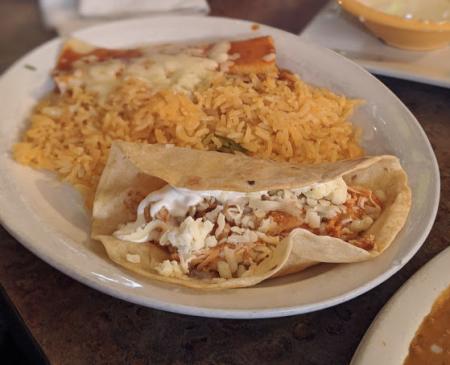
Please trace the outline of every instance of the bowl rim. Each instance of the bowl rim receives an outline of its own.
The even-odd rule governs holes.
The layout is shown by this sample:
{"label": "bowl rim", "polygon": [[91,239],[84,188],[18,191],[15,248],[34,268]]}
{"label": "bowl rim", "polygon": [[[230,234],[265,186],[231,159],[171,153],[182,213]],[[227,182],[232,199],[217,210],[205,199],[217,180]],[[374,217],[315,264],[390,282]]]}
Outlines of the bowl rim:
{"label": "bowl rim", "polygon": [[410,30],[433,32],[450,31],[450,21],[432,21],[413,19],[408,19],[386,13],[366,5],[359,0],[337,0],[338,4],[345,10],[357,17],[363,17],[367,21],[381,25]]}

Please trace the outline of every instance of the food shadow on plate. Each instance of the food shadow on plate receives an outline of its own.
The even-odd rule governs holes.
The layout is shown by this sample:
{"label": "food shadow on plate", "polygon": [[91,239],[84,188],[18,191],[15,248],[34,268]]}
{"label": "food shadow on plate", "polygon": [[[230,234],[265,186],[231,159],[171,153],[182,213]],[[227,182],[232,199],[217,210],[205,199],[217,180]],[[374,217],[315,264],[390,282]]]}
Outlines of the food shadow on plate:
{"label": "food shadow on plate", "polygon": [[42,194],[42,198],[53,208],[55,212],[69,224],[76,227],[78,230],[89,232],[90,228],[90,219],[87,213],[80,193],[77,191],[70,185],[57,180],[56,176],[50,172],[41,172],[46,175],[46,178],[39,178],[35,180],[35,184],[38,191]]}
{"label": "food shadow on plate", "polygon": [[[196,292],[200,293],[217,294],[219,295],[225,292],[231,292],[237,290],[254,290],[270,288],[287,285],[304,281],[324,275],[336,268],[340,264],[321,263],[306,269],[298,273],[295,273],[280,277],[270,278],[256,285],[249,287],[220,290],[209,290],[192,288],[148,278],[131,272],[111,262],[114,265],[121,271],[123,275],[114,275],[115,278],[111,277],[103,278],[97,275],[99,280],[104,281],[113,281],[117,283],[122,283],[123,285],[130,286],[130,283],[134,283],[133,287],[143,287],[139,284],[149,283],[162,289],[166,289],[168,288],[175,292],[188,293]],[[98,242],[93,241],[92,244],[96,244]],[[106,256],[104,260],[109,260]]]}
{"label": "food shadow on plate", "polygon": [[[16,116],[20,116],[22,122],[13,128],[12,133],[13,138],[8,138],[5,142],[9,144],[6,150],[8,154],[13,159],[11,151],[12,147],[17,143],[21,141],[26,131],[30,128],[31,122],[31,118],[32,112],[36,105],[36,102],[44,97],[51,92],[55,85],[49,74],[47,74],[44,80],[38,82],[34,82],[32,88],[31,86],[27,95],[28,101],[24,104],[28,105],[27,110],[24,112],[19,109],[25,105],[18,103],[15,111],[14,112]],[[24,72],[30,72],[24,66]],[[43,79],[40,75],[38,79]]]}
{"label": "food shadow on plate", "polygon": [[307,280],[311,278],[316,278],[321,275],[323,275],[334,269],[339,264],[324,263],[320,263],[297,273],[295,273],[280,277],[275,277],[259,283],[256,287],[263,288],[267,288],[277,286],[287,285],[295,282],[299,282]]}
{"label": "food shadow on plate", "polygon": [[88,238],[82,242],[83,246],[87,248],[91,253],[93,253],[109,264],[111,263],[111,260],[110,260],[104,247],[99,241],[89,238]]}
{"label": "food shadow on plate", "polygon": [[50,172],[42,172],[49,177],[36,180],[35,184],[42,196],[60,217],[66,221],[66,223],[85,233],[86,237],[78,242],[101,259],[109,261],[104,247],[97,241],[90,239],[90,217],[87,211],[81,194],[70,185],[57,180],[56,176]]}
{"label": "food shadow on plate", "polygon": [[[55,87],[54,81],[51,77],[50,73],[49,72],[44,82],[38,86],[34,87],[30,90],[30,96],[36,100],[41,100],[43,96],[44,96],[51,92]],[[44,72],[47,73],[47,71]]]}

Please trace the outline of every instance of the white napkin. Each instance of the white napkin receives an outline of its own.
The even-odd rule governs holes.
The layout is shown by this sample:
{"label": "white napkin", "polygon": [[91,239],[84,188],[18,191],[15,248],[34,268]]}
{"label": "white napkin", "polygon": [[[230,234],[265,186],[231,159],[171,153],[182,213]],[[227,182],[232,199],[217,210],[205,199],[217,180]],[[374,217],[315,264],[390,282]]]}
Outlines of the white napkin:
{"label": "white napkin", "polygon": [[203,14],[205,15],[209,13],[209,7],[206,0],[102,0],[39,0],[39,3],[44,24],[49,28],[55,28],[60,35],[66,35],[78,29],[108,21],[138,16],[172,14]]}

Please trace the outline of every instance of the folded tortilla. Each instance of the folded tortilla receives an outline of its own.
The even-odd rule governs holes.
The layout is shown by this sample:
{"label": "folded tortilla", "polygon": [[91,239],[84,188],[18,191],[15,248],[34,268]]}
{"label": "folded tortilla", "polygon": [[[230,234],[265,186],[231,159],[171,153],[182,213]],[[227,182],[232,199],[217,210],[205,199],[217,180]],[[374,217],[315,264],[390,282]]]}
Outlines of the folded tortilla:
{"label": "folded tortilla", "polygon": [[[411,194],[405,173],[396,157],[385,155],[318,165],[300,165],[256,159],[245,156],[195,150],[169,146],[115,142],[112,146],[107,164],[99,183],[94,202],[93,211],[92,237],[102,242],[111,260],[129,270],[150,278],[196,288],[213,289],[245,287],[252,286],[271,277],[295,273],[317,263],[350,263],[371,259],[383,252],[394,240],[406,221],[411,206]],[[309,229],[295,228],[274,247],[271,254],[243,276],[232,278],[196,278],[185,275],[175,277],[163,276],[155,268],[170,257],[168,251],[159,245],[151,243],[137,243],[119,239],[112,235],[120,226],[135,219],[127,203],[133,199],[141,200],[150,193],[158,190],[168,184],[173,187],[194,190],[217,190],[247,193],[281,189],[298,189],[331,181],[341,176],[348,185],[361,187],[375,191],[382,191],[384,196],[382,212],[365,233],[374,237],[374,245],[369,251],[334,237],[314,234]],[[139,260],[129,259],[138,256]]]}

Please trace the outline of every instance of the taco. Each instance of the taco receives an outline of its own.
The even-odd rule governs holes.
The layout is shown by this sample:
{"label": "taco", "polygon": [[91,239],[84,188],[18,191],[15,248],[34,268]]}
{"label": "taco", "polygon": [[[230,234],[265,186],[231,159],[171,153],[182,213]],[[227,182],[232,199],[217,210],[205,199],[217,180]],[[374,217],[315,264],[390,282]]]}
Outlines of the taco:
{"label": "taco", "polygon": [[94,202],[93,211],[92,237],[102,242],[110,258],[118,264],[132,271],[151,278],[198,288],[227,288],[251,286],[271,277],[297,272],[317,263],[347,263],[368,260],[382,253],[392,242],[405,223],[411,204],[411,196],[406,174],[395,156],[377,156],[326,164],[304,166],[256,159],[245,156],[195,150],[165,145],[154,145],[117,142],[112,146],[108,161],[99,183]]}

